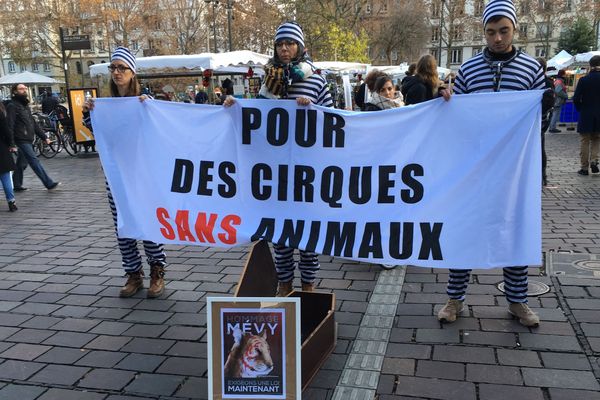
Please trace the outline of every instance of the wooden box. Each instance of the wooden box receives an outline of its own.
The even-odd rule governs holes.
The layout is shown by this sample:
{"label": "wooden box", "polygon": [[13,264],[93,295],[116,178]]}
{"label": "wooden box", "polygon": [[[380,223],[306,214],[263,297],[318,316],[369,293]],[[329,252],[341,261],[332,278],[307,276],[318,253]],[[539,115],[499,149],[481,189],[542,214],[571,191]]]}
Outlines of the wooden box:
{"label": "wooden box", "polygon": [[[302,389],[305,389],[334,349],[337,335],[336,326],[334,318],[335,302],[335,294],[317,291],[311,292],[293,291],[289,296],[301,298],[301,336],[302,340],[301,351],[301,363]],[[253,244],[240,279],[235,293],[235,297],[274,297],[277,289],[277,278],[272,255],[267,242],[260,241]]]}

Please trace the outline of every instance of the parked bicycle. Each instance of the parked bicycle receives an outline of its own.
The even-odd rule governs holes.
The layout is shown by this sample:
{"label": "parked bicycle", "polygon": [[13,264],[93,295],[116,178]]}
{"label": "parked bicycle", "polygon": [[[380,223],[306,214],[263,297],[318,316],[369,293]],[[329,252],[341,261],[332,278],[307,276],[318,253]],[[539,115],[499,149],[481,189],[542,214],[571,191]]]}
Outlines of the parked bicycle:
{"label": "parked bicycle", "polygon": [[64,149],[70,156],[74,156],[78,151],[78,145],[75,140],[73,126],[67,110],[64,106],[59,105],[48,115],[39,112],[33,114],[36,121],[45,133],[46,137],[50,139],[49,144],[37,137],[35,139],[33,145],[38,155],[40,155],[46,158],[51,158],[55,156]]}

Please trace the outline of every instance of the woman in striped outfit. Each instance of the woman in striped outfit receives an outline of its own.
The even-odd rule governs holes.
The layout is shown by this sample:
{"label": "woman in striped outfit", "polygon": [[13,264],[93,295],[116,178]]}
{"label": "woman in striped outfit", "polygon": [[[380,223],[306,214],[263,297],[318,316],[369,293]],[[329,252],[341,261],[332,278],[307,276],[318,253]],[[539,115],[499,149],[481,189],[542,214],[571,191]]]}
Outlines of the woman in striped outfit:
{"label": "woman in striped outfit", "polygon": [[[265,79],[259,93],[259,98],[296,100],[297,104],[305,107],[311,103],[327,107],[333,107],[333,101],[326,85],[326,80],[320,75],[315,73],[316,70],[306,52],[303,32],[301,27],[295,22],[285,22],[278,27],[275,36],[275,54],[265,67]],[[282,243],[273,243],[275,255],[275,263],[278,279],[277,297],[287,296],[293,289],[293,284],[295,265],[293,254],[295,249],[286,246]],[[298,265],[301,275],[302,291],[313,291],[315,286],[315,278],[320,266],[317,253],[300,250],[300,258]],[[224,103],[225,106],[231,106],[235,100],[228,96]]]}
{"label": "woman in striped outfit", "polygon": [[[141,94],[140,86],[136,74],[136,59],[129,49],[122,47],[117,47],[111,57],[111,63],[109,67],[111,74],[110,89],[112,97],[118,97],[139,96],[141,102],[148,98]],[[119,237],[117,231],[117,239],[122,258],[122,264],[128,279],[120,291],[120,297],[130,297],[143,288],[143,281],[144,273],[142,267],[142,259],[137,247],[137,240]],[[143,245],[150,269],[151,282],[147,292],[147,298],[155,298],[161,296],[164,291],[164,271],[166,264],[166,256],[162,245],[149,241],[143,241]],[[91,130],[90,110],[94,107],[93,99],[87,99],[83,106],[84,124]],[[116,231],[117,223],[117,209],[108,183],[106,180],[106,189]]]}
{"label": "woman in striped outfit", "polygon": [[[509,0],[492,0],[487,5],[483,14],[483,24],[487,47],[483,52],[465,62],[459,69],[454,86],[455,94],[462,94],[486,92],[533,90],[543,90],[545,86],[545,78],[542,66],[532,57],[516,49],[512,44],[517,22],[515,5]],[[539,317],[527,306],[528,284],[528,266],[512,266],[503,268],[505,294],[509,305],[508,311],[523,325],[529,327],[539,327]],[[450,269],[449,279],[447,287],[448,300],[438,313],[438,319],[442,322],[454,322],[462,310],[471,270]],[[541,112],[547,111],[554,102],[545,95]]]}

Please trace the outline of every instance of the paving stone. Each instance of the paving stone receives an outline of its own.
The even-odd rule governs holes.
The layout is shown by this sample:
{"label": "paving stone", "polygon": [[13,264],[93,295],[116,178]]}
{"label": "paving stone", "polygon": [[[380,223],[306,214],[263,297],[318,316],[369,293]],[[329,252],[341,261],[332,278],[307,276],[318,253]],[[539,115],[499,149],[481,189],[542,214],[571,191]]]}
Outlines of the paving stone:
{"label": "paving stone", "polygon": [[73,332],[57,332],[57,333],[45,340],[43,344],[59,346],[80,348],[84,346],[96,337],[96,335],[89,334],[85,333]]}
{"label": "paving stone", "polygon": [[7,379],[13,379],[23,381],[27,380],[30,376],[34,374],[39,370],[44,367],[44,364],[33,362],[14,360],[8,360],[0,364],[0,378]]}
{"label": "paving stone", "polygon": [[49,315],[63,306],[53,304],[35,303],[25,303],[21,305],[10,311],[21,314],[42,315]]}
{"label": "paving stone", "polygon": [[167,358],[163,356],[150,355],[144,354],[131,354],[127,356],[116,365],[116,368],[136,371],[147,372],[151,372],[155,371],[158,366]]}
{"label": "paving stone", "polygon": [[88,351],[82,358],[77,361],[76,365],[105,368],[112,368],[124,358],[128,355],[126,353],[103,351]]}
{"label": "paving stone", "polygon": [[122,390],[128,383],[132,381],[135,376],[135,373],[131,371],[104,369],[93,369],[76,385],[80,387],[97,389],[110,390]]}
{"label": "paving stone", "polygon": [[98,334],[103,335],[101,334],[108,335],[121,335],[134,324],[129,323],[108,321],[102,321],[91,330],[90,329],[90,333]]}
{"label": "paving stone", "polygon": [[428,359],[431,357],[431,353],[432,349],[431,346],[414,344],[409,344],[389,343],[387,349],[386,353],[386,357],[408,358],[419,359]]}
{"label": "paving stone", "polygon": [[130,352],[134,353],[151,354],[156,354],[158,355],[163,354],[176,342],[172,340],[152,339],[139,338],[135,338],[127,343],[122,349],[122,351]]}
{"label": "paving stone", "polygon": [[0,389],[0,399],[13,400],[11,399],[26,400],[34,400],[38,398],[47,388],[42,387],[27,385],[8,384]]}
{"label": "paving stone", "polygon": [[126,344],[132,340],[132,337],[120,336],[112,336],[102,335],[97,337],[93,340],[88,343],[85,347],[89,349],[105,350],[112,351],[117,351],[122,349]]}
{"label": "paving stone", "polygon": [[188,357],[203,358],[207,358],[207,347],[206,342],[188,342],[180,341],[171,347],[166,354],[170,356],[179,356]]}
{"label": "paving stone", "polygon": [[40,343],[42,342],[56,333],[55,331],[35,329],[21,329],[6,340],[11,341],[26,343]]}
{"label": "paving stone", "polygon": [[587,371],[577,371],[553,369],[544,369],[522,368],[522,372],[524,381],[527,386],[545,387],[571,389],[596,390],[600,390],[600,386],[592,373]]}
{"label": "paving stone", "polygon": [[454,380],[461,381],[465,380],[465,365],[462,363],[454,363],[423,360],[419,360],[417,363],[417,367],[415,375],[420,377],[435,378]]}
{"label": "paving stone", "polygon": [[181,397],[193,399],[197,399],[204,398],[208,390],[208,382],[206,378],[189,377],[191,378],[186,379],[179,389],[175,394],[176,397]]}
{"label": "paving stone", "polygon": [[423,396],[432,399],[451,399],[472,400],[476,400],[476,389],[474,383],[440,380],[440,379],[399,376],[395,395],[418,396]]}
{"label": "paving stone", "polygon": [[460,339],[459,332],[454,330],[432,329],[416,329],[416,342],[421,343],[459,343]]}
{"label": "paving stone", "polygon": [[207,371],[207,360],[205,359],[174,357],[170,357],[157,369],[157,373],[172,375],[176,375],[195,376],[199,377],[204,376]]}
{"label": "paving stone", "polygon": [[0,354],[0,357],[4,358],[31,361],[35,359],[47,351],[52,347],[48,346],[44,346],[31,344],[18,343],[13,346]]}
{"label": "paving stone", "polygon": [[545,352],[541,352],[540,354],[545,367],[547,368],[562,369],[569,369],[587,371],[591,370],[591,367],[588,358],[583,354],[555,353]]}
{"label": "paving stone", "polygon": [[479,393],[480,399],[491,400],[504,400],[508,399],[515,400],[545,400],[544,394],[540,388],[538,388],[519,386],[500,385],[492,384],[479,384]]}
{"label": "paving stone", "polygon": [[20,329],[19,328],[11,327],[6,327],[0,326],[0,340],[3,340],[13,335],[18,332],[19,332]]}
{"label": "paving stone", "polygon": [[581,352],[582,350],[579,343],[575,337],[552,335],[542,335],[527,333],[521,333],[519,336],[519,340],[523,348],[530,349],[534,349],[566,351],[576,351]]}
{"label": "paving stone", "polygon": [[483,383],[490,383],[514,385],[522,385],[523,381],[518,367],[490,365],[472,364],[467,364],[466,368],[467,374],[467,381]]}
{"label": "paving stone", "polygon": [[497,349],[497,354],[499,363],[504,365],[508,365],[528,367],[542,367],[542,365],[538,353],[534,351],[525,350]]}
{"label": "paving stone", "polygon": [[65,385],[69,386],[73,385],[83,377],[91,369],[87,368],[63,365],[48,365],[41,370],[29,379],[30,381],[57,385]]}
{"label": "paving stone", "polygon": [[571,400],[578,399],[593,400],[600,400],[600,392],[594,391],[575,390],[569,389],[553,388],[549,388],[548,391],[552,400]]}
{"label": "paving stone", "polygon": [[134,310],[124,318],[125,321],[130,322],[135,322],[151,324],[159,324],[163,323],[167,320],[173,316],[173,313],[139,310]]}
{"label": "paving stone", "polygon": [[73,364],[87,353],[85,350],[79,349],[59,347],[53,347],[38,358],[36,361],[45,363],[62,364]]}
{"label": "paving stone", "polygon": [[40,316],[36,316],[21,324],[22,328],[45,329],[47,329],[51,327],[62,320],[62,318],[52,317]]}
{"label": "paving stone", "polygon": [[126,392],[131,393],[145,393],[155,395],[171,396],[175,392],[184,379],[183,377],[177,376],[153,374],[141,374],[125,388]]}
{"label": "paving stone", "polygon": [[433,360],[444,361],[457,362],[474,363],[495,364],[494,350],[490,348],[472,347],[462,345],[456,346],[451,346],[435,345],[433,349]]}
{"label": "paving stone", "polygon": [[203,328],[187,327],[175,326],[167,329],[167,331],[162,334],[161,338],[165,339],[182,340],[196,341],[203,337],[207,330]]}
{"label": "paving stone", "polygon": [[85,319],[73,318],[67,318],[52,326],[52,329],[66,331],[87,332],[100,323],[102,321],[96,320]]}
{"label": "paving stone", "polygon": [[65,294],[59,293],[38,293],[33,296],[29,297],[27,300],[28,302],[39,303],[55,303],[66,296]]}
{"label": "paving stone", "polygon": [[[5,312],[0,312],[0,320],[4,327],[16,327],[22,324],[33,317],[32,315],[27,315],[13,314]],[[14,312],[14,308],[12,311]]]}
{"label": "paving stone", "polygon": [[387,357],[384,360],[381,373],[400,375],[414,375],[416,362],[414,359],[407,359]]}
{"label": "paving stone", "polygon": [[469,331],[463,333],[463,338],[462,336],[463,343],[472,344],[477,344],[495,346],[512,347],[516,347],[516,338],[515,334],[511,333],[493,332],[485,332]]}
{"label": "paving stone", "polygon": [[85,391],[71,390],[56,388],[51,388],[45,393],[40,397],[36,400],[102,400],[106,398],[108,394],[89,392],[91,391]]}

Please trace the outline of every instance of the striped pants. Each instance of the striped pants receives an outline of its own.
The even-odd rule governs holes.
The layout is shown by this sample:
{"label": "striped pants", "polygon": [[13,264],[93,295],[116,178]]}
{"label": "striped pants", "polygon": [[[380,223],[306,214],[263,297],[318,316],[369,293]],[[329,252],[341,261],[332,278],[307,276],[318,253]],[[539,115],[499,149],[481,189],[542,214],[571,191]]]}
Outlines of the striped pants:
{"label": "striped pants", "polygon": [[[503,268],[504,283],[505,295],[509,303],[527,303],[528,283],[528,266],[520,266],[518,267],[507,267]],[[447,287],[447,293],[450,298],[463,301],[466,295],[466,291],[470,277],[471,270],[466,270],[450,269],[449,279]]]}
{"label": "striped pants", "polygon": [[[275,256],[275,264],[278,280],[281,282],[291,282],[294,278],[294,250],[295,249],[275,244],[273,244]],[[307,284],[312,284],[316,278],[316,274],[320,268],[317,253],[299,250],[300,258],[298,265],[301,275],[301,282]]]}
{"label": "striped pants", "polygon": [[[106,186],[107,194],[115,228],[118,243],[122,258],[122,265],[126,273],[131,273],[139,271],[142,267],[142,259],[137,247],[137,240],[133,239],[119,237],[117,230],[117,211],[114,201],[108,182],[106,182]],[[163,249],[163,245],[148,241],[143,241],[144,250],[146,255],[148,264],[155,265],[166,266],[166,255]]]}

